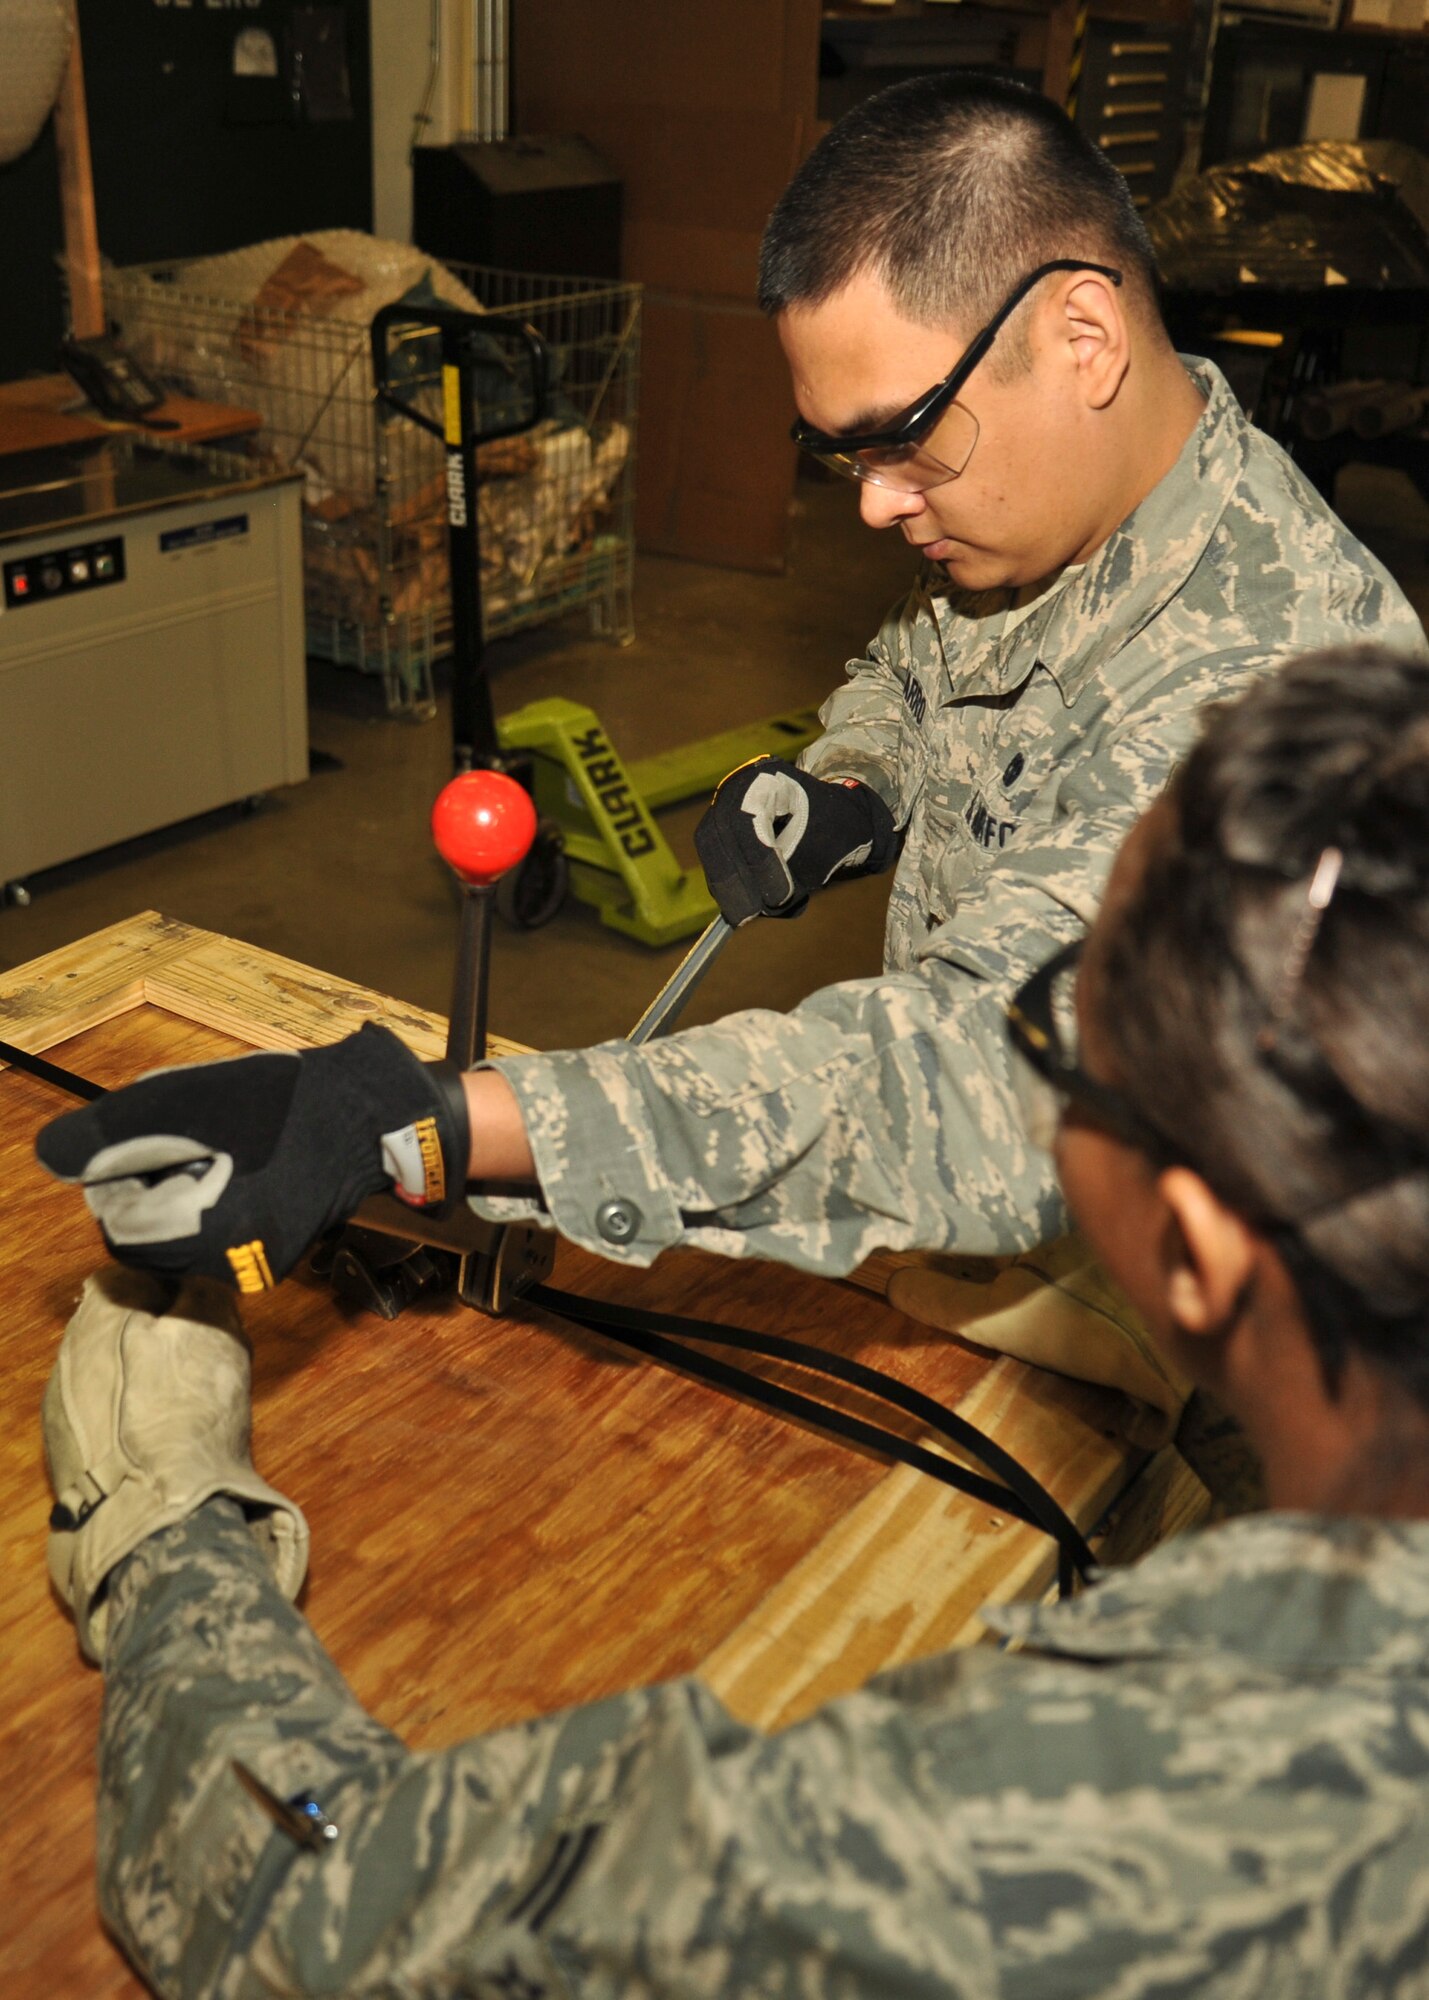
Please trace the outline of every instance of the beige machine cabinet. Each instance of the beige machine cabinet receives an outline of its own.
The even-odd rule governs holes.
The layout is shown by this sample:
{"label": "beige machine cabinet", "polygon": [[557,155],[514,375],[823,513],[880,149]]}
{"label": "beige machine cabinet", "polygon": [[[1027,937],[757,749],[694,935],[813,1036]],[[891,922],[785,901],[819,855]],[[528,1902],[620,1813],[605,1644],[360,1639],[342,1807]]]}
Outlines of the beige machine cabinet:
{"label": "beige machine cabinet", "polygon": [[126,440],[95,447],[25,454],[0,461],[0,885],[170,823],[306,778],[308,765],[298,476],[260,471],[249,461],[209,452],[176,452]]}

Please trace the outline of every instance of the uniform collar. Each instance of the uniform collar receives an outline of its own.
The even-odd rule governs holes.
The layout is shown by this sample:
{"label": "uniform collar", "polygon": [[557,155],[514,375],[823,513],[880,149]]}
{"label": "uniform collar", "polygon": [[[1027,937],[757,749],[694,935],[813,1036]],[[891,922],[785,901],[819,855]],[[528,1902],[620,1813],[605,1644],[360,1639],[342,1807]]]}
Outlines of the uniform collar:
{"label": "uniform collar", "polygon": [[1006,592],[972,594],[935,586],[930,594],[949,669],[947,698],[958,699],[971,691],[1006,693],[1021,685],[1038,662],[1054,677],[1068,706],[1076,699],[1095,669],[1101,668],[1175,597],[1200,559],[1244,470],[1252,433],[1224,376],[1211,362],[1182,355],[1181,362],[1207,400],[1203,412],[1172,468],[1086,564],[1081,574],[1014,630],[1005,646],[975,643],[975,623],[988,617],[1005,609]]}
{"label": "uniform collar", "polygon": [[1233,1656],[1272,1670],[1359,1668],[1390,1674],[1429,1674],[1429,1521],[1399,1521],[1266,1512],[1174,1538],[1126,1570],[1111,1571],[1079,1597],[1065,1604],[988,1608],[985,1622],[1037,1652],[1096,1659]]}

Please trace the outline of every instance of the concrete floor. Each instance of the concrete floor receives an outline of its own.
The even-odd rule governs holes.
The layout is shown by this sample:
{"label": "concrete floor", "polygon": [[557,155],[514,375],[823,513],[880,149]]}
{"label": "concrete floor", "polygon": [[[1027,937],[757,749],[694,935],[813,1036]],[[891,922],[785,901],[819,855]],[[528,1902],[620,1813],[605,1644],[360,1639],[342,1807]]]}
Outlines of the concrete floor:
{"label": "concrete floor", "polygon": [[[384,719],[374,683],[315,662],[310,671],[312,744],[342,764],[270,797],[251,818],[224,811],[35,878],[31,906],[0,911],[0,968],[16,964],[146,907],[215,929],[438,1010],[447,1007],[457,896],[428,839],[430,803],[450,773],[447,717],[416,727]],[[797,489],[788,575],[769,579],[647,556],[636,566],[636,643],[623,651],[588,638],[579,619],[500,644],[491,655],[498,711],[556,693],[592,706],[625,756],[640,757],[768,713],[821,701],[909,579],[911,558],[901,539],[864,530],[847,486],[807,483]],[[682,945],[654,952],[601,927],[595,912],[572,900],[543,931],[497,933],[490,1025],[535,1047],[575,1046],[624,1034],[682,954]],[[886,883],[876,880],[841,886],[792,923],[759,923],[736,935],[687,1012],[689,1022],[748,1006],[788,1007],[820,985],[878,970]],[[1429,620],[1429,509],[1400,474],[1350,467],[1337,495],[1344,517],[1398,576]],[[661,822],[682,860],[691,861],[698,806],[663,814]]]}

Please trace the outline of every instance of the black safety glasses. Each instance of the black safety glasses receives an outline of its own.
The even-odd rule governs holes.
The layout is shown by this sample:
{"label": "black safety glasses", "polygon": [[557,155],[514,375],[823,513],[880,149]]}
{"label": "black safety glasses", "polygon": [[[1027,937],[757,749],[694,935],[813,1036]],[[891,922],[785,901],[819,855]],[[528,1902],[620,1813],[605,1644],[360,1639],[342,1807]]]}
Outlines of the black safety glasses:
{"label": "black safety glasses", "polygon": [[[922,492],[961,475],[978,439],[978,420],[955,400],[1013,312],[1041,278],[1057,271],[1092,271],[1121,286],[1123,273],[1110,267],[1077,259],[1058,259],[1043,264],[1023,278],[991,319],[972,340],[950,373],[903,411],[884,430],[860,435],[829,435],[797,419],[790,433],[796,445],[845,477],[903,491]],[[941,426],[936,455],[923,444],[935,426]]]}
{"label": "black safety glasses", "polygon": [[1074,984],[1085,941],[1079,937],[1048,960],[1021,986],[1006,1007],[1007,1029],[1014,1047],[1047,1089],[1039,1102],[1019,1088],[1032,1141],[1050,1151],[1063,1103],[1070,1102],[1085,1110],[1096,1122],[1165,1166],[1182,1158],[1165,1135],[1146,1119],[1120,1091],[1090,1075],[1080,1063],[1075,1037]]}

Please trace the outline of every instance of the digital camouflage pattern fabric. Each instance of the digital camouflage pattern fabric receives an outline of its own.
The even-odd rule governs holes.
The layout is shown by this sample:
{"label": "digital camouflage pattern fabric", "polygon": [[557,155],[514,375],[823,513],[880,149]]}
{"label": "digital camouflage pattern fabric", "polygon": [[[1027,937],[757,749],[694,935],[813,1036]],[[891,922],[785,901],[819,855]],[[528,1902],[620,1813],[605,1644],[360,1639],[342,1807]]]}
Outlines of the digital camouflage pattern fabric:
{"label": "digital camouflage pattern fabric", "polygon": [[[116,1575],[101,1756],[100,1896],[109,1923],[162,1995],[363,2000],[751,2000],[1072,2000],[1420,2000],[1429,1984],[1429,1524],[1262,1514],[1182,1537],[1064,1605],[994,1614],[1024,1650],[977,1649],[900,1669],[774,1737],[741,1726],[696,1682],[674,1682],[505,1730],[439,1754],[413,1755],[358,1707],[304,1621],[279,1592],[234,1503],[222,1500],[144,1543]],[[277,1829],[234,1774],[236,1760],[278,1799],[311,1789],[340,1835],[315,1853]]]}
{"label": "digital camouflage pattern fabric", "polygon": [[884,975],[827,987],[787,1015],[748,1011],[634,1051],[623,1044],[498,1062],[520,1099],[543,1200],[481,1200],[476,1206],[495,1219],[544,1219],[590,1249],[641,1265],[676,1243],[844,1273],[877,1247],[1014,1253],[1059,1235],[1065,1219],[1047,1157],[1026,1144],[1012,1093],[1002,1007],[1015,985],[1092,917],[1116,848],[1194,739],[1199,711],[1303,650],[1371,639],[1418,653],[1426,640],[1413,611],[1386,571],[1348,532],[1275,444],[1247,423],[1222,376],[1207,362],[1188,362],[1208,399],[1202,419],[1171,471],[1098,553],[1022,617],[1009,618],[1007,591],[970,597],[930,572],[897,610],[823,710],[826,733],[800,760],[811,772],[862,779],[885,797],[905,838],[889,901]]}

